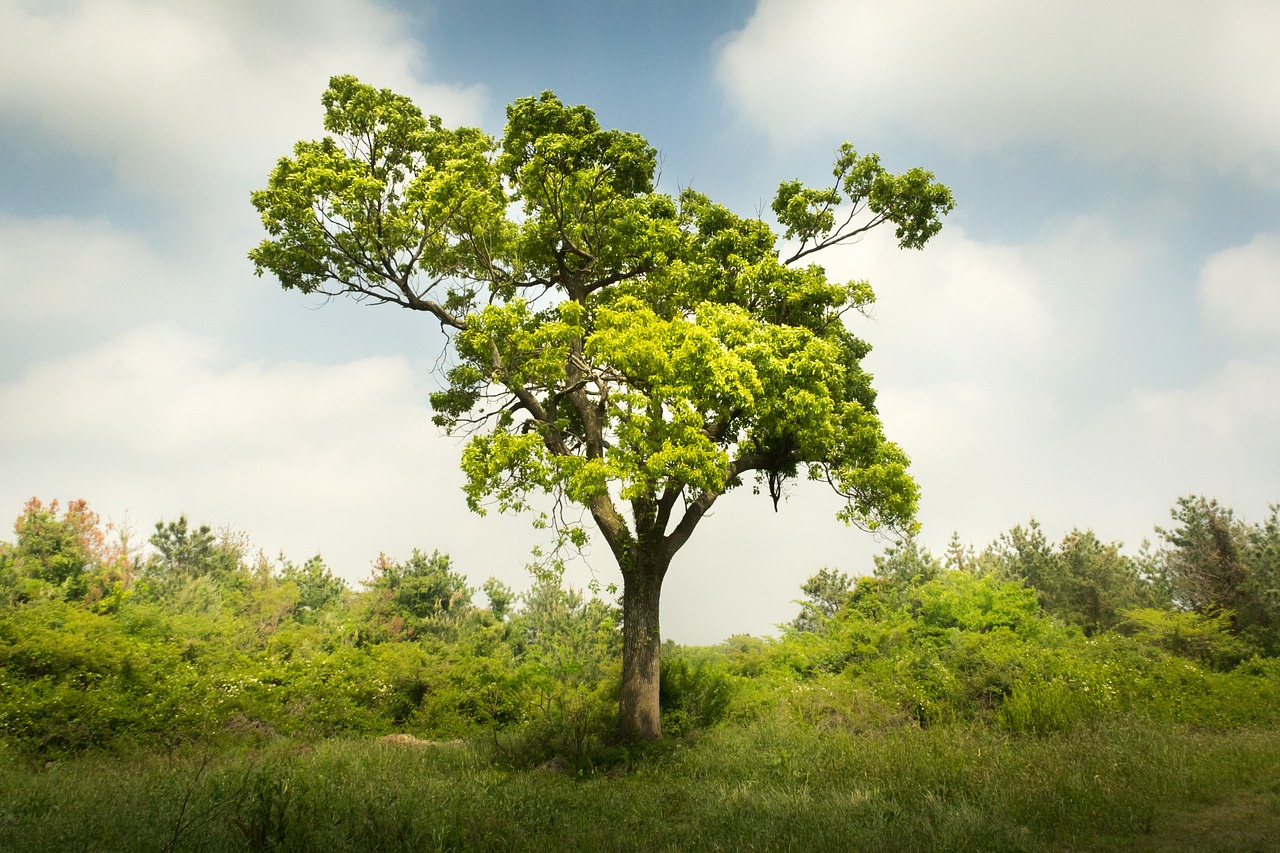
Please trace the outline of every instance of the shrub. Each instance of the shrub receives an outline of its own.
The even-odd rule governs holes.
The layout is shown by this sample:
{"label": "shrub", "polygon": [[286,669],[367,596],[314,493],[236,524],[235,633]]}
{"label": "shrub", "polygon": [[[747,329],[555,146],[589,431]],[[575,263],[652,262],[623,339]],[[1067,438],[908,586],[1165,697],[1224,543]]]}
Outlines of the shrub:
{"label": "shrub", "polygon": [[1254,655],[1258,649],[1232,632],[1232,614],[1224,611],[1208,614],[1192,612],[1141,608],[1126,611],[1118,628],[1119,632],[1172,654],[1198,661],[1219,669],[1229,669]]}
{"label": "shrub", "polygon": [[732,683],[725,662],[708,659],[690,659],[671,647],[664,647],[660,673],[660,697],[663,730],[667,735],[677,736],[716,724],[724,719],[732,698]]}

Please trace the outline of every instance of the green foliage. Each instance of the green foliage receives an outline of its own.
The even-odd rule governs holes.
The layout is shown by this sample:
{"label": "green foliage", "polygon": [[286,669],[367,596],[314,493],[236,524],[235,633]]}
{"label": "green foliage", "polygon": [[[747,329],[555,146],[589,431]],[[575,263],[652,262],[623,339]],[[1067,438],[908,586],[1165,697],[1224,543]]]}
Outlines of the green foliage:
{"label": "green foliage", "polygon": [[775,649],[777,659],[806,681],[843,673],[892,706],[924,724],[979,715],[996,706],[1022,671],[1024,655],[1035,646],[1048,627],[1038,612],[1033,592],[1016,583],[954,571],[904,588],[886,579],[861,578],[848,605],[818,634],[806,633],[789,636]]}
{"label": "green foliage", "polygon": [[182,582],[204,577],[225,582],[238,573],[244,554],[243,544],[236,541],[231,534],[215,535],[209,526],[205,525],[192,529],[183,514],[177,521],[157,522],[156,531],[149,540],[157,553],[144,563],[141,570],[142,576],[160,585],[172,586]]}
{"label": "green foliage", "polygon": [[1280,656],[1280,504],[1270,506],[1270,514],[1262,524],[1254,526],[1250,531],[1247,558],[1248,575],[1245,581],[1243,595],[1245,603],[1240,612],[1244,620],[1243,632],[1270,656]]}
{"label": "green foliage", "polygon": [[76,751],[119,743],[164,743],[200,732],[209,720],[209,686],[173,646],[151,644],[130,636],[116,620],[58,601],[44,601],[0,612],[0,734],[9,742],[35,753]]}
{"label": "green foliage", "polygon": [[[465,579],[444,554],[417,551],[403,563],[383,558],[365,590],[352,593],[321,560],[244,563],[245,541],[179,522],[162,527],[167,550],[142,563],[150,568],[130,585],[121,552],[97,537],[103,529],[81,504],[71,516],[29,504],[19,544],[0,546],[0,574],[12,595],[0,609],[0,741],[24,755],[49,757],[97,750],[126,751],[140,744],[267,742],[276,737],[376,736],[404,730],[435,740],[479,738],[495,743],[503,763],[519,768],[557,760],[584,772],[630,758],[612,747],[620,682],[618,607],[564,586],[562,564],[552,561],[535,568],[532,586],[518,596],[495,580],[485,584],[490,608],[475,608]],[[957,569],[945,569],[911,539],[891,546],[875,562],[875,575],[853,579],[827,568],[804,584],[812,628],[787,631],[781,639],[738,636],[710,649],[665,645],[660,686],[665,728],[670,734],[701,737],[725,725],[774,724],[848,734],[964,724],[1041,737],[1085,731],[1116,717],[1135,717],[1215,729],[1280,723],[1280,666],[1267,643],[1265,608],[1244,619],[1230,611],[1133,607],[1120,612],[1114,628],[1068,619],[1043,592],[1025,580],[1108,577],[1097,565],[1116,567],[1114,548],[1078,532],[1052,547],[1033,528],[1018,528]],[[1265,605],[1277,528],[1275,508],[1265,524],[1243,526],[1241,552],[1248,600]],[[70,587],[39,576],[65,552],[89,554],[80,574],[91,580],[119,572],[117,598],[66,595]],[[1160,551],[1142,565],[1170,559]]]}
{"label": "green foliage", "polygon": [[836,180],[832,187],[822,190],[805,188],[799,181],[783,182],[771,206],[779,222],[786,227],[786,240],[798,239],[801,247],[799,253],[804,254],[822,247],[831,234],[836,231],[836,213],[849,216],[849,222],[865,207],[873,214],[869,223],[860,227],[864,231],[884,222],[893,223],[900,247],[918,249],[941,230],[941,218],[955,206],[949,189],[934,182],[932,174],[920,169],[913,169],[901,175],[893,175],[885,170],[876,154],[859,156],[852,145],[846,143],[840,148],[833,173]]}
{"label": "green foliage", "polygon": [[731,636],[715,648],[725,657],[732,672],[738,675],[748,677],[761,675],[771,660],[773,640],[740,634]]}
{"label": "green foliage", "polygon": [[[1116,714],[1139,712],[1170,720],[1220,727],[1276,718],[1272,700],[1279,692],[1245,663],[1262,649],[1239,630],[1230,614],[1204,615],[1136,606],[1104,618],[1075,618],[1108,612],[1084,607],[1066,592],[1090,588],[1104,592],[1103,601],[1144,600],[1143,576],[1111,546],[1103,546],[1090,534],[1072,533],[1058,549],[1048,544],[1034,523],[1030,529],[1016,528],[976,558],[953,561],[962,568],[947,571],[908,542],[892,547],[877,562],[877,577],[860,577],[836,614],[821,621],[821,631],[792,632],[769,650],[757,673],[784,666],[805,688],[799,691],[784,680],[773,683],[770,700],[753,699],[757,715],[772,702],[795,708],[797,701],[815,703],[803,719],[862,719],[877,702],[923,725],[980,720],[1013,731],[1043,734],[1087,725]],[[850,701],[847,716],[826,709],[824,697],[839,693],[842,678]],[[813,578],[805,590],[829,587],[830,571]],[[1052,593],[1023,584],[1033,578]]]}
{"label": "green foliage", "polygon": [[[344,591],[317,557],[303,566],[259,563],[185,577],[164,591],[124,595],[112,609],[35,577],[8,575],[40,592],[0,606],[0,848],[7,849],[677,849],[1094,850],[1213,848],[1229,836],[1243,849],[1266,849],[1280,827],[1274,781],[1280,769],[1280,665],[1231,612],[1136,608],[1123,611],[1116,628],[1091,631],[1049,611],[1041,591],[992,567],[990,553],[943,571],[924,549],[904,541],[875,562],[876,575],[854,580],[827,569],[803,590],[825,610],[816,630],[788,631],[779,639],[738,636],[712,648],[662,647],[664,729],[680,739],[651,747],[619,746],[609,733],[618,712],[618,608],[563,586],[562,566],[551,561],[519,597],[497,582],[486,584],[490,609],[470,607],[470,590],[447,556],[418,552],[405,563],[386,562],[363,592]],[[1252,578],[1264,577],[1276,521],[1249,528],[1243,558]],[[403,615],[424,620],[422,630],[390,636],[384,611],[404,589]],[[0,548],[0,570],[14,563],[10,546]],[[1075,545],[1044,548],[1055,561]]]}
{"label": "green foliage", "polygon": [[87,571],[91,557],[82,539],[83,519],[71,508],[61,521],[57,518],[57,501],[46,510],[38,501],[32,500],[13,528],[17,538],[14,553],[14,563],[18,571],[30,577],[65,589],[73,599],[83,596],[83,575]]}
{"label": "green foliage", "polygon": [[1119,632],[1177,656],[1194,660],[1217,669],[1229,670],[1255,654],[1256,648],[1232,632],[1231,614],[1224,612],[1209,615],[1188,611],[1175,611],[1150,608],[1137,608],[1125,612],[1123,620],[1118,627]]}
{"label": "green foliage", "polygon": [[759,716],[767,719],[780,716],[788,723],[821,732],[860,735],[891,730],[916,722],[909,714],[844,674],[822,674],[810,679],[789,683],[771,697],[773,704]]}
{"label": "green foliage", "polygon": [[335,576],[318,554],[299,567],[282,557],[280,575],[282,581],[293,584],[297,589],[297,613],[300,620],[313,621],[324,611],[339,604],[348,587],[342,578]]}
{"label": "green foliage", "polygon": [[1121,554],[1117,544],[1103,544],[1092,531],[1073,530],[1056,547],[1049,543],[1038,523],[1032,520],[1027,528],[1016,526],[980,555],[978,563],[984,571],[994,572],[1004,577],[1020,579],[1036,590],[1044,610],[1069,624],[1078,625],[1088,634],[1113,628],[1119,623],[1126,609],[1148,605],[1158,597],[1148,578],[1144,577],[1139,564]]}
{"label": "green foliage", "polygon": [[674,850],[1088,851],[1271,849],[1280,830],[1280,735],[1273,729],[1212,732],[1133,719],[1066,734],[1023,737],[974,727],[896,728],[849,733],[769,720],[758,724],[720,727],[674,748],[646,750],[605,775],[541,766],[522,772],[494,766],[485,744],[394,745],[366,740],[329,740],[305,749],[284,741],[259,748],[107,760],[91,756],[34,768],[0,752],[0,848],[8,850],[160,850],[176,838],[176,850],[448,850],[617,851]]}
{"label": "green foliage", "polygon": [[533,586],[521,597],[523,608],[509,620],[510,645],[519,663],[518,681],[530,704],[524,728],[506,750],[515,763],[531,763],[558,755],[580,765],[590,760],[591,753],[606,741],[616,720],[620,649],[619,616],[617,609],[596,598],[589,598],[562,583],[563,565],[557,563],[535,569]]}
{"label": "green foliage", "polygon": [[1177,525],[1171,530],[1160,529],[1159,533],[1171,547],[1163,552],[1163,567],[1178,605],[1195,611],[1226,610],[1236,611],[1239,607],[1246,573],[1243,554],[1247,534],[1245,526],[1236,520],[1231,511],[1206,498],[1189,496],[1180,499],[1171,514]]}
{"label": "green foliage", "polygon": [[381,554],[375,563],[372,579],[366,583],[370,591],[370,619],[372,631],[367,639],[375,642],[427,635],[443,636],[455,632],[472,611],[472,590],[467,586],[465,577],[455,570],[449,556],[434,550],[430,555],[415,548],[407,562],[396,562]]}
{"label": "green foliage", "polygon": [[789,626],[792,631],[817,631],[846,604],[852,595],[854,582],[847,574],[824,567],[800,587],[807,600],[800,602],[802,608],[800,613]]}
{"label": "green foliage", "polygon": [[924,626],[935,629],[956,629],[967,632],[989,632],[1002,628],[1024,636],[1036,636],[1044,630],[1035,592],[990,576],[980,578],[964,573],[949,573],[914,587],[907,595],[908,608],[917,615]]}
{"label": "green foliage", "polygon": [[489,610],[497,620],[504,620],[507,616],[516,597],[514,591],[504,583],[490,576],[482,586],[482,590],[485,594],[489,602]]}
{"label": "green foliage", "polygon": [[6,542],[0,542],[0,606],[11,606],[16,603],[18,594],[17,589],[19,579],[14,566],[13,546]]}
{"label": "green foliage", "polygon": [[[382,734],[405,729],[445,739],[500,731],[520,738],[540,754],[585,754],[601,740],[616,712],[618,638],[616,609],[561,586],[559,572],[543,572],[517,606],[508,587],[489,583],[490,602],[506,619],[471,605],[472,590],[445,554],[416,551],[404,562],[380,558],[365,591],[352,594],[318,556],[299,566],[282,557],[275,570],[264,560],[246,564],[247,541],[180,520],[156,526],[155,553],[110,609],[101,597],[64,600],[66,587],[37,576],[67,550],[94,555],[77,576],[98,577],[103,551],[81,547],[91,540],[71,525],[89,517],[78,503],[70,524],[34,503],[24,512],[19,545],[0,548],[8,588],[45,591],[9,600],[0,615],[0,740],[35,755],[55,755],[95,749],[120,750],[147,741],[172,744],[287,735],[312,738],[348,734]],[[13,570],[15,551],[22,553],[21,576]],[[58,542],[40,551],[34,542]]]}
{"label": "green foliage", "polygon": [[929,581],[942,576],[943,566],[926,548],[922,548],[914,536],[909,536],[901,542],[887,547],[884,554],[873,557],[875,568],[873,574],[900,587],[904,587]]}
{"label": "green foliage", "polygon": [[46,506],[34,497],[26,505],[14,525],[16,540],[12,547],[6,543],[0,551],[0,600],[11,603],[49,597],[84,601],[95,609],[106,611],[118,605],[124,596],[124,589],[132,575],[132,562],[125,543],[111,541],[111,525],[104,525],[84,500],[72,500],[59,518],[57,500]]}
{"label": "green foliage", "polygon": [[660,682],[664,732],[676,736],[715,725],[723,720],[728,713],[734,690],[734,681],[725,660],[718,655],[698,656],[669,642],[664,645]]}
{"label": "green foliage", "polygon": [[1180,499],[1172,511],[1175,527],[1158,531],[1168,546],[1160,552],[1160,566],[1168,581],[1174,600],[1180,606],[1203,614],[1228,613],[1236,631],[1251,638],[1256,645],[1271,654],[1280,653],[1280,556],[1280,524],[1277,520],[1278,507],[1272,506],[1268,519],[1259,525],[1250,525],[1235,518],[1231,510],[1208,498],[1188,496]]}

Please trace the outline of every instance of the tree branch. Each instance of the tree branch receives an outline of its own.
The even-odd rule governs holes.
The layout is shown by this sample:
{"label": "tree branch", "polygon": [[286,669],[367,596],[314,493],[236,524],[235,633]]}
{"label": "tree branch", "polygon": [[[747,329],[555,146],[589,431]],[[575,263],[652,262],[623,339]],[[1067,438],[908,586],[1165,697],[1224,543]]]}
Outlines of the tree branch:
{"label": "tree branch", "polygon": [[[802,244],[802,248],[782,263],[785,265],[789,265],[804,257],[834,245],[842,243],[867,232],[884,223],[889,218],[884,214],[878,214],[865,225],[845,233],[840,233],[840,229],[806,249]],[[852,216],[841,226],[842,230],[852,220]]]}
{"label": "tree branch", "polygon": [[[688,540],[699,523],[725,489],[723,486],[719,491],[703,491],[694,500],[690,502],[676,527],[664,540],[668,555],[674,555]],[[759,469],[764,460],[759,455],[751,454],[730,462],[726,470],[725,482],[726,486],[748,471]]]}

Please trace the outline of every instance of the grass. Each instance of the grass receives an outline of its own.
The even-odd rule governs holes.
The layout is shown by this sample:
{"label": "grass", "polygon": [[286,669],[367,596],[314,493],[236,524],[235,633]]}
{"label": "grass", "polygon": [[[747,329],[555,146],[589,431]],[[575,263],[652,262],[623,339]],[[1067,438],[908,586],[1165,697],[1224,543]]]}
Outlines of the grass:
{"label": "grass", "polygon": [[1280,729],[1198,731],[1130,719],[1048,736],[1008,735],[983,727],[894,728],[867,733],[824,732],[781,722],[721,727],[682,741],[670,741],[587,772],[504,767],[486,744],[404,748],[375,741],[269,742],[256,750],[237,748],[214,754],[138,755],[128,759],[89,757],[34,767],[12,753],[0,754],[0,850],[813,850],[817,849],[1062,851],[1085,850],[1280,850]]}

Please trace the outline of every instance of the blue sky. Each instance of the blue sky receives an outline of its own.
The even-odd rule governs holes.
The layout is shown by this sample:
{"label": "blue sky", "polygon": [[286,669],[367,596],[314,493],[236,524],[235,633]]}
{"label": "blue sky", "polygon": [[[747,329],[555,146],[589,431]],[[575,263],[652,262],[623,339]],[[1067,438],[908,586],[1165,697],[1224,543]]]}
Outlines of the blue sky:
{"label": "blue sky", "polygon": [[[468,516],[459,488],[458,443],[432,428],[426,399],[441,341],[429,322],[390,310],[303,299],[253,275],[245,253],[261,236],[248,196],[295,140],[320,135],[320,95],[330,74],[349,73],[412,96],[426,111],[499,133],[508,101],[546,89],[595,108],[603,124],[644,133],[662,153],[664,189],[692,185],[746,214],[765,209],[780,179],[823,180],[840,141],[880,153],[891,169],[923,164],[953,188],[959,204],[939,239],[909,255],[874,237],[823,259],[832,276],[869,278],[880,296],[873,320],[861,321],[888,431],[910,454],[923,489],[923,542],[940,551],[954,530],[977,547],[1034,515],[1055,538],[1078,526],[1136,549],[1182,493],[1208,493],[1256,520],[1280,494],[1280,5],[1263,0],[1097,2],[749,0],[573,3],[186,0],[11,0],[0,5],[0,513],[17,514],[26,498],[81,498],[144,541],[156,519],[176,517],[243,530],[259,548],[301,560],[318,551],[348,579],[365,577],[378,551],[404,557],[413,546],[448,551],[477,584],[491,573],[520,588],[533,535],[525,519]],[[779,513],[747,492],[725,499],[678,558],[665,588],[664,631],[681,642],[713,642],[735,632],[765,633],[794,614],[799,583],[823,566],[862,573],[884,544],[837,523],[831,495],[797,486]],[[615,578],[602,549],[570,568],[574,583]]]}

